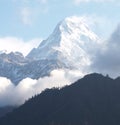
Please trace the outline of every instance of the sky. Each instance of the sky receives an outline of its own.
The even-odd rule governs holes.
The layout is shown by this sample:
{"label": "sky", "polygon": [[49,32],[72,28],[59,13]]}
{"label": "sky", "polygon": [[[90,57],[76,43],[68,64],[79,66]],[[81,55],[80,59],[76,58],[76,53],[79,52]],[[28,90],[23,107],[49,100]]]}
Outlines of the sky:
{"label": "sky", "polygon": [[[0,50],[4,50],[6,49],[10,51],[12,50],[14,51],[18,50],[27,55],[30,50],[34,47],[37,47],[41,41],[42,40],[47,38],[53,31],[55,27],[58,23],[59,22],[65,18],[71,16],[88,16],[92,18],[94,20],[96,20],[96,22],[94,21],[96,25],[95,32],[100,36],[106,39],[119,23],[120,21],[120,13],[119,15],[120,9],[120,1],[118,0],[0,0],[0,47],[1,45]],[[5,46],[10,44],[10,45],[14,44],[12,48]],[[23,47],[21,46],[26,46],[26,51],[21,49]],[[12,42],[9,41],[13,41],[13,43]]]}

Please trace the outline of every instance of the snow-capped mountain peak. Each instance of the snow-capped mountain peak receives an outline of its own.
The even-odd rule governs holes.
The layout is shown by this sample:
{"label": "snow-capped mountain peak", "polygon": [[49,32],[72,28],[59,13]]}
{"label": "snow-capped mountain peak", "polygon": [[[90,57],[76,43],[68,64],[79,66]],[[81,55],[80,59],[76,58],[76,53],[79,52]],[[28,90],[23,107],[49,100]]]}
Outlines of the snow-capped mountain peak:
{"label": "snow-capped mountain peak", "polygon": [[79,69],[82,73],[86,70],[89,71],[85,68],[89,68],[91,64],[93,58],[94,58],[96,51],[98,51],[101,46],[100,40],[98,36],[92,31],[88,21],[87,18],[83,17],[78,17],[72,16],[74,17],[70,17],[66,18],[60,22],[58,24],[52,34],[45,40],[40,43],[39,47],[34,49],[29,53],[27,57],[24,57],[21,53],[17,52],[6,53],[4,51],[0,53],[0,76],[6,77],[10,79],[13,83],[17,84],[23,79],[27,77],[29,77],[33,79],[37,79],[44,76],[49,75],[52,70],[57,69],[65,68],[70,69],[77,70]]}
{"label": "snow-capped mountain peak", "polygon": [[[37,60],[45,59],[52,60],[50,59],[62,61],[63,64],[63,61],[65,65],[75,68],[80,68],[85,65],[90,65],[90,62],[91,64],[89,53],[91,53],[94,51],[94,46],[95,48],[96,44],[100,44],[100,40],[98,36],[93,32],[90,30],[89,23],[88,23],[86,18],[84,17],[78,17],[74,16],[72,17],[68,17],[61,21],[56,27],[52,34],[45,40],[41,43],[37,49],[33,49],[27,57],[30,58]],[[93,54],[90,54],[91,55]]]}

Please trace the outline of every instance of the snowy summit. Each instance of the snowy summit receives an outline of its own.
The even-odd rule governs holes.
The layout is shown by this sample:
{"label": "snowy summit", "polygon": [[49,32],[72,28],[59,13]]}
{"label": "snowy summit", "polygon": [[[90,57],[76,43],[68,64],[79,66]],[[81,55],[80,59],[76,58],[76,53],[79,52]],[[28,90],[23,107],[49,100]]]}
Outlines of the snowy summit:
{"label": "snowy summit", "polygon": [[30,58],[32,58],[36,60],[47,59],[53,59],[61,61],[62,59],[62,63],[71,67],[71,66],[75,68],[81,68],[81,67],[86,65],[90,65],[91,61],[90,60],[89,53],[93,53],[94,52],[94,48],[92,47],[99,46],[100,42],[100,40],[98,36],[93,32],[91,31],[87,20],[86,17],[78,17],[74,16],[72,17],[68,17],[66,18],[58,24],[52,34],[45,40],[41,43],[37,49],[33,49],[28,56]]}

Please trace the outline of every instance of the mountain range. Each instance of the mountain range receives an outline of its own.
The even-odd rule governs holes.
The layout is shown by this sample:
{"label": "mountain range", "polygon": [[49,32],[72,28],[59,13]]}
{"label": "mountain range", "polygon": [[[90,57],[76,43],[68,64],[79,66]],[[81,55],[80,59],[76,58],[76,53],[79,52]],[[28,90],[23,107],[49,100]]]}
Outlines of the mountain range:
{"label": "mountain range", "polygon": [[0,125],[119,125],[120,123],[120,97],[119,99],[120,91],[120,78],[114,79],[109,78],[109,76],[104,76],[100,74],[95,73],[93,74],[87,75],[83,78],[74,83],[69,86],[66,86],[60,89],[55,88],[51,89],[47,89],[40,94],[34,97],[29,100],[24,104],[10,113],[0,119]]}
{"label": "mountain range", "polygon": [[67,18],[66,18],[60,22],[58,24],[53,32],[47,39],[42,41],[42,43],[37,47],[39,48],[34,48],[25,58],[20,52],[10,53],[6,53],[5,51],[1,51],[0,54],[0,76],[9,78],[14,84],[17,84],[22,80],[27,77],[34,79],[37,79],[41,77],[49,75],[52,70],[57,69],[61,69],[65,68],[70,69],[77,69],[84,70],[84,67],[89,67],[90,63],[91,65],[91,60],[94,56],[94,54],[92,58],[92,54],[95,53],[96,49],[94,49],[94,46],[99,46],[98,50],[101,44],[100,42],[100,38],[92,31],[91,30],[85,19],[81,17],[69,17]]}

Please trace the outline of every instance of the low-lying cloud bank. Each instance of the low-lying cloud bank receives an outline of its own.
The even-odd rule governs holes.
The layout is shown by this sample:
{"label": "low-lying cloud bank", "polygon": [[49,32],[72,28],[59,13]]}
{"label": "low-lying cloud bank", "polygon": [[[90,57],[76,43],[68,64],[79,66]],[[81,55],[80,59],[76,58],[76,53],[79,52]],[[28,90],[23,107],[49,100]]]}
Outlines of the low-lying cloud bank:
{"label": "low-lying cloud bank", "polygon": [[32,79],[28,78],[24,79],[16,86],[8,79],[3,77],[0,77],[0,106],[15,105],[20,105],[24,103],[25,101],[26,100],[37,94],[38,94],[42,91],[47,88],[58,87],[60,87],[71,84],[72,83],[84,75],[82,73],[78,71],[62,70],[53,70],[48,78],[48,76],[41,78],[37,80]]}

